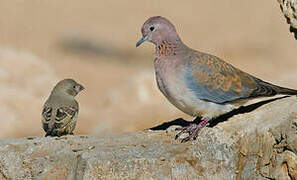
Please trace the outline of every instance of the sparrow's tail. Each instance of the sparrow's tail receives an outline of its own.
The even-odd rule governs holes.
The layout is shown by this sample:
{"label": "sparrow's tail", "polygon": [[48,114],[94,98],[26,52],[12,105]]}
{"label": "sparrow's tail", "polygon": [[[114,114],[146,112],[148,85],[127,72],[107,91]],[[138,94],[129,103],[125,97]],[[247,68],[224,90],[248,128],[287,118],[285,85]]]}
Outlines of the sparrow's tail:
{"label": "sparrow's tail", "polygon": [[44,128],[46,132],[46,133],[45,137],[50,136],[54,136],[55,130],[54,125],[55,125],[53,121],[51,119],[45,126],[44,124]]}
{"label": "sparrow's tail", "polygon": [[47,131],[45,137],[50,136],[51,136],[52,132],[51,131]]}
{"label": "sparrow's tail", "polygon": [[60,134],[58,130],[59,129],[54,128],[50,128],[52,129],[49,129],[46,133],[45,137],[50,136],[60,136]]}

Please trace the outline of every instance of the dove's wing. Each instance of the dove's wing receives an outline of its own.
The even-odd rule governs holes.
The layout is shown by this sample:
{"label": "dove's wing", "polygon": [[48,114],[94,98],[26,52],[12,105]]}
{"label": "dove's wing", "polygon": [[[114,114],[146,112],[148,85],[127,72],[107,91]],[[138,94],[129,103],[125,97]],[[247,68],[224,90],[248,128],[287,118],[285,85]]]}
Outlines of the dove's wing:
{"label": "dove's wing", "polygon": [[207,54],[201,53],[194,53],[186,58],[188,59],[186,66],[185,76],[185,80],[188,88],[197,96],[197,98],[216,103],[224,103],[240,99],[251,98],[262,96],[272,96],[278,93],[276,91],[273,87],[276,87],[257,78],[234,67],[215,56]]}

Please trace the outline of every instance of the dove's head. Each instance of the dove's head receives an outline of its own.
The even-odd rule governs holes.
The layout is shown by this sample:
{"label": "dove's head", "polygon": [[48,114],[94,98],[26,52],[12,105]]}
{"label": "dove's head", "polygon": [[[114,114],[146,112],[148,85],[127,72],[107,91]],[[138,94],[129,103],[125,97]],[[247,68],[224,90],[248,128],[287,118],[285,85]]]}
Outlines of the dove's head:
{"label": "dove's head", "polygon": [[142,38],[136,43],[136,47],[137,47],[143,43],[143,42],[148,41],[153,43],[158,46],[160,44],[164,41],[171,41],[172,43],[179,42],[180,42],[180,39],[173,24],[170,21],[163,17],[159,16],[155,16],[148,19],[143,25],[141,30],[142,34]]}
{"label": "dove's head", "polygon": [[80,84],[75,81],[76,80],[70,79],[64,79],[57,83],[57,84],[54,88],[53,92],[58,92],[56,93],[64,94],[74,97],[81,91],[84,90],[84,87]]}

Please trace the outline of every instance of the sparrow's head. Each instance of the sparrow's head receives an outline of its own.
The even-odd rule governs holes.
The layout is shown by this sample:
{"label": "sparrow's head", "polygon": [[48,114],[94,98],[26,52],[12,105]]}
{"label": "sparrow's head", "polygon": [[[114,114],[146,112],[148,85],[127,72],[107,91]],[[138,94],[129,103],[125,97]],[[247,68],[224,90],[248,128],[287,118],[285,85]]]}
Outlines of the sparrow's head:
{"label": "sparrow's head", "polygon": [[142,38],[136,43],[136,48],[144,42],[147,41],[154,43],[156,45],[158,45],[163,42],[161,41],[168,40],[172,42],[176,41],[180,41],[180,39],[173,24],[170,21],[163,17],[159,16],[155,16],[148,19],[143,25],[141,29],[142,34]]}
{"label": "sparrow's head", "polygon": [[70,79],[64,79],[57,83],[57,84],[54,88],[53,92],[56,92],[61,93],[75,97],[80,91],[84,90],[84,87],[80,84],[75,81],[76,80]]}

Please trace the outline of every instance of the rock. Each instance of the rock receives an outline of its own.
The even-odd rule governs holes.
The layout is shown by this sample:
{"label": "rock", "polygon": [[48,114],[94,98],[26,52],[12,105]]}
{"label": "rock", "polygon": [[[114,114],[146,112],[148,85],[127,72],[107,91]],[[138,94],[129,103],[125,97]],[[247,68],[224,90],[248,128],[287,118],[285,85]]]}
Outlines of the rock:
{"label": "rock", "polygon": [[297,1],[295,0],[278,0],[279,4],[280,2],[280,7],[286,19],[288,24],[290,24],[290,32],[294,33],[296,41],[297,39]]}
{"label": "rock", "polygon": [[263,105],[250,112],[234,115],[226,121],[218,123],[213,127],[208,127],[202,130],[199,136],[195,141],[191,141],[182,144],[174,138],[174,133],[171,128],[157,131],[148,130],[141,132],[120,135],[90,136],[81,135],[57,137],[34,137],[18,139],[0,139],[0,179],[103,179],[297,179],[297,100],[295,96],[276,100]]}

